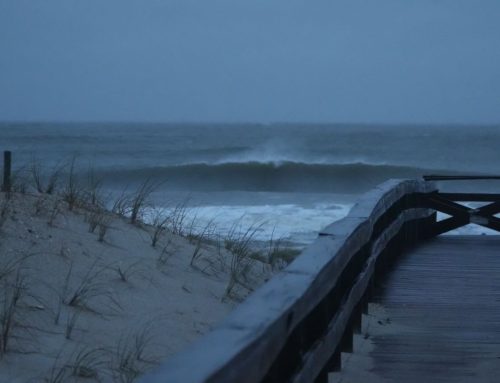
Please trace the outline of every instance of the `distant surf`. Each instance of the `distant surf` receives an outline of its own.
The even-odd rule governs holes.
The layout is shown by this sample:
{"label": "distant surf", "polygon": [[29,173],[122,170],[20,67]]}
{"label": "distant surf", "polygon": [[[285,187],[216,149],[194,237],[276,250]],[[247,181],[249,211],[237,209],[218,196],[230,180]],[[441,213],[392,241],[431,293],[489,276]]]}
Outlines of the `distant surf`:
{"label": "distant surf", "polygon": [[423,175],[437,172],[450,174],[450,171],[404,166],[359,163],[333,164],[295,162],[288,161],[280,162],[253,162],[203,163],[197,163],[158,167],[144,167],[133,169],[115,169],[111,171],[105,171],[103,175],[108,181],[121,183],[125,181],[142,180],[148,177],[154,179],[164,180],[168,188],[211,191],[217,191],[222,190],[296,192],[331,192],[346,193],[353,192],[358,193],[390,178],[419,178]]}

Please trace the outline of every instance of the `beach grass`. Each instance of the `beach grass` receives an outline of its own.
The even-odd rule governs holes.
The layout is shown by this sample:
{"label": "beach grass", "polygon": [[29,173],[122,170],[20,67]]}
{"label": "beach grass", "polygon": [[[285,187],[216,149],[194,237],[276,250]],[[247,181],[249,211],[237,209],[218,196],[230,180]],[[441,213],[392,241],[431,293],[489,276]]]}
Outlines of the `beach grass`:
{"label": "beach grass", "polygon": [[[272,274],[270,258],[290,259],[283,248],[270,257],[261,252],[265,245],[255,246],[255,235],[260,229],[259,225],[244,227],[239,220],[228,234],[219,232],[214,220],[199,220],[196,215],[188,217],[187,202],[180,203],[169,209],[155,209],[150,198],[159,183],[147,179],[131,192],[123,191],[108,210],[103,195],[102,183],[89,166],[88,175],[78,174],[76,156],[64,165],[44,168],[38,161],[27,167],[31,181],[20,191],[0,194],[0,282],[3,292],[0,298],[0,381],[23,382],[32,379],[55,383],[83,379],[105,382],[132,382],[162,359],[171,355],[207,331],[224,317],[232,308]],[[153,325],[144,325],[144,318],[156,317]],[[260,259],[254,255],[258,252],[263,255]],[[126,334],[118,329],[129,328]]]}

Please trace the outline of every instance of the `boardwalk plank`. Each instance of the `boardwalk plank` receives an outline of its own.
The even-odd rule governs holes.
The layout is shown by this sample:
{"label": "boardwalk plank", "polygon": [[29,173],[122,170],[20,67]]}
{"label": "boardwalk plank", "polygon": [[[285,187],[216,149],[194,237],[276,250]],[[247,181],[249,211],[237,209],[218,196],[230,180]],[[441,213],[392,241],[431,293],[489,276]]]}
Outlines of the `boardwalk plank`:
{"label": "boardwalk plank", "polygon": [[353,374],[348,371],[363,367],[350,364],[343,373],[342,382],[356,382],[371,376],[369,381],[384,382],[500,382],[500,236],[441,236],[419,246],[401,257],[387,277],[380,285],[373,300],[383,307],[387,322],[380,322],[378,328],[370,328],[371,350],[368,354],[371,360],[366,375]]}

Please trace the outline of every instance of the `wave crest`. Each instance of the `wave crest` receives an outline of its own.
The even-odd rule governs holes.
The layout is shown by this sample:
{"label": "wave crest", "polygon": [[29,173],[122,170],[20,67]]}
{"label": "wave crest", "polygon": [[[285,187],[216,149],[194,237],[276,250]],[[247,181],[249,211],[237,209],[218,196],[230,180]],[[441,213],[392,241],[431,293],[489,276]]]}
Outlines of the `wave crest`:
{"label": "wave crest", "polygon": [[149,167],[137,169],[125,169],[109,171],[104,177],[115,181],[136,180],[143,179],[148,177],[165,180],[167,187],[174,189],[201,190],[209,191],[222,190],[261,191],[330,192],[354,192],[358,193],[386,180],[392,178],[417,178],[427,173],[446,172],[415,167],[379,164],[368,164],[359,162],[343,164],[328,164],[285,161],[281,162],[254,162],[232,162],[212,164],[206,163],[196,163],[162,167]]}

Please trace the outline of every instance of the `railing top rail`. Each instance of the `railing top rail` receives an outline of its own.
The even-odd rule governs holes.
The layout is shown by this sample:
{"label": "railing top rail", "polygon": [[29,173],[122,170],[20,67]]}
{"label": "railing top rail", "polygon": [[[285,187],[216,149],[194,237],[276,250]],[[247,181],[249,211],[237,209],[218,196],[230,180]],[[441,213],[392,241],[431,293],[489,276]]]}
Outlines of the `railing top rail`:
{"label": "railing top rail", "polygon": [[445,181],[466,180],[500,180],[500,175],[424,175],[423,178],[426,181]]}

